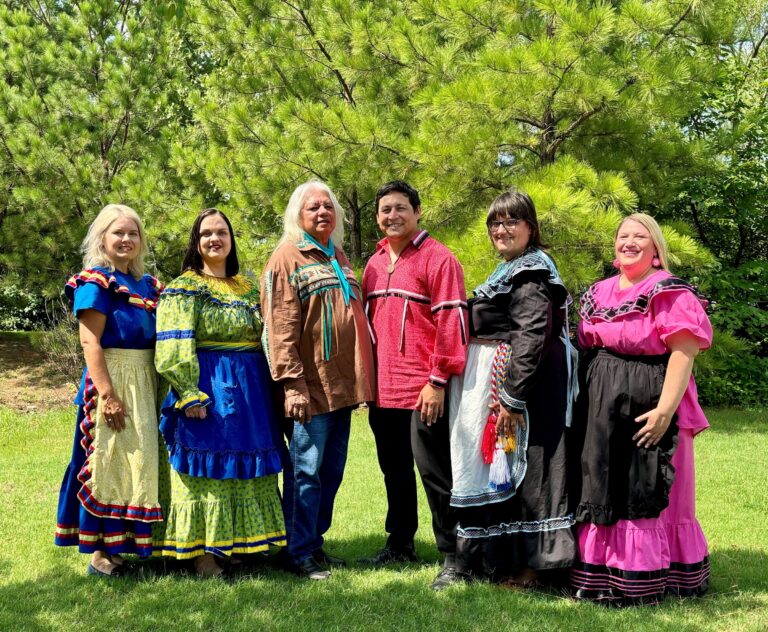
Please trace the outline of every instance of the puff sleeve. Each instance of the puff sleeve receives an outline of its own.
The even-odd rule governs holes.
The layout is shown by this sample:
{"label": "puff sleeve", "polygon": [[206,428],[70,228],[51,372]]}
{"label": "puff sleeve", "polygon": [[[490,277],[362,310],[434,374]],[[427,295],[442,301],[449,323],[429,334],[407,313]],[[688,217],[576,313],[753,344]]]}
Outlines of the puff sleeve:
{"label": "puff sleeve", "polygon": [[196,290],[174,281],[161,294],[157,310],[157,340],[155,358],[156,369],[170,384],[178,394],[178,400],[174,407],[184,409],[196,405],[206,406],[211,403],[209,396],[197,388],[200,374],[196,351],[195,337],[197,316],[200,308],[200,295]]}
{"label": "puff sleeve", "polygon": [[111,310],[112,298],[110,288],[110,279],[101,270],[93,269],[86,269],[70,278],[65,287],[65,294],[73,309],[74,314],[78,319],[83,311],[93,309],[103,314],[109,314]]}
{"label": "puff sleeve", "polygon": [[669,337],[682,331],[689,331],[697,340],[701,350],[706,350],[711,346],[713,334],[712,327],[704,307],[703,301],[688,289],[678,289],[680,290],[662,292],[655,296],[652,303],[654,325],[665,346]]}

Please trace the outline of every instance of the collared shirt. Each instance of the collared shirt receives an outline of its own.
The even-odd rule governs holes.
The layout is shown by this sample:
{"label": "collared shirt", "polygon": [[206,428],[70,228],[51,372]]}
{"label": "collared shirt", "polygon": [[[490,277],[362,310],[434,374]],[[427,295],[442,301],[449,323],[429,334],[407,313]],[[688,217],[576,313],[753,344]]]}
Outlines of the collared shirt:
{"label": "collared shirt", "polygon": [[363,277],[363,292],[366,302],[366,309],[374,334],[374,349],[377,365],[377,405],[385,408],[416,409],[417,397],[426,383],[443,388],[451,375],[460,374],[464,368],[467,344],[467,305],[462,268],[455,256],[442,244],[422,230],[416,233],[397,259],[392,273],[387,272],[391,262],[387,238],[381,240],[365,269]]}
{"label": "collared shirt", "polygon": [[284,243],[274,251],[263,273],[261,294],[263,321],[262,345],[270,366],[272,377],[282,384],[286,397],[302,393],[309,400],[312,416],[373,400],[375,384],[374,367],[369,330],[363,307],[360,287],[344,253],[336,246],[335,256],[349,282],[353,295],[347,306],[344,300],[340,283],[330,259],[308,240],[303,239],[297,243]]}

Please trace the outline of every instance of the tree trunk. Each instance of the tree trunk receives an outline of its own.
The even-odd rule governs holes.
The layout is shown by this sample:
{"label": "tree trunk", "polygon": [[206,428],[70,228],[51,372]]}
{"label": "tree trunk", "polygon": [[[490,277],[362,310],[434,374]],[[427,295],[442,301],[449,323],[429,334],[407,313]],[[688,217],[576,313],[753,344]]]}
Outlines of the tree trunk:
{"label": "tree trunk", "polygon": [[539,157],[541,166],[549,165],[555,162],[555,140],[556,129],[554,119],[554,115],[551,109],[547,109],[544,113],[542,120],[544,127],[541,134],[541,139],[539,145]]}
{"label": "tree trunk", "polygon": [[[552,103],[550,102],[547,106],[543,114],[541,121],[543,125],[539,145],[539,158],[541,166],[545,166],[554,163],[555,159],[555,135],[556,131],[554,114],[552,110]],[[547,24],[547,36],[550,40],[554,38],[555,34],[555,15],[550,15]]]}
{"label": "tree trunk", "polygon": [[350,258],[356,261],[360,261],[362,256],[361,211],[359,204],[357,188],[353,188],[347,197],[349,214],[349,228]]}

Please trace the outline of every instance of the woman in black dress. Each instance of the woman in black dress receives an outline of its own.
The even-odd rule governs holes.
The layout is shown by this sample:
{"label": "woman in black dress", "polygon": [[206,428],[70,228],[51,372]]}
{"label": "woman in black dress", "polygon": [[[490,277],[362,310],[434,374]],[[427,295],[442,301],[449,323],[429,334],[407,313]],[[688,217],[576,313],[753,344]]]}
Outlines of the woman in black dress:
{"label": "woman in black dress", "polygon": [[450,388],[450,423],[453,484],[451,503],[459,513],[457,561],[464,578],[482,577],[522,584],[535,583],[539,571],[570,567],[575,557],[572,516],[567,508],[565,431],[570,415],[572,366],[567,331],[566,308],[570,298],[551,258],[543,252],[535,208],[529,195],[511,190],[493,201],[486,220],[491,241],[503,260],[476,292],[470,302],[470,342],[464,375],[453,379]]}

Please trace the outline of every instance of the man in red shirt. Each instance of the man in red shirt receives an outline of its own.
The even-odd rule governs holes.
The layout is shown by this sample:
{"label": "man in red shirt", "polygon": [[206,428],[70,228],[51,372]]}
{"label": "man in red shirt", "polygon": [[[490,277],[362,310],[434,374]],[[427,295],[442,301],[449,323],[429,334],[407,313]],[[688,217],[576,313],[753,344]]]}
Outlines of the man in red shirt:
{"label": "man in red shirt", "polygon": [[438,548],[445,556],[443,568],[431,586],[437,590],[455,582],[456,518],[450,504],[452,481],[445,390],[450,376],[461,373],[464,367],[467,341],[467,307],[462,268],[453,254],[418,225],[421,209],[418,192],[402,180],[384,184],[377,193],[375,203],[377,222],[384,236],[363,272],[363,293],[374,336],[374,347],[377,366],[377,399],[370,411],[369,420],[376,441],[379,464],[384,475],[388,506],[385,528],[389,535],[386,546],[367,562],[378,565],[416,560],[413,539],[417,529],[417,504],[414,459],[420,473],[432,514],[433,529]]}

